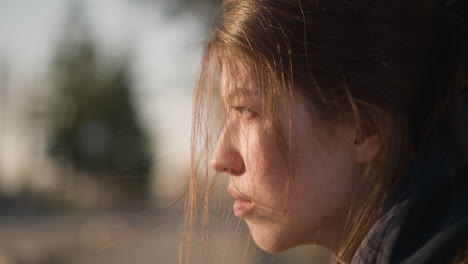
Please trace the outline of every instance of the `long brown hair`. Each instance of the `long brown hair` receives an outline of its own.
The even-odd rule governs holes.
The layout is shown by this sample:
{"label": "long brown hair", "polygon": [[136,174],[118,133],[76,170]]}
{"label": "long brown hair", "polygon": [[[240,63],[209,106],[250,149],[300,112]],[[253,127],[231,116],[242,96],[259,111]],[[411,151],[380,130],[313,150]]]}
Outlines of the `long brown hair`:
{"label": "long brown hair", "polygon": [[[324,0],[225,0],[221,8],[222,15],[216,23],[205,49],[196,93],[192,142],[192,172],[188,189],[184,241],[191,241],[196,216],[207,219],[211,189],[208,165],[213,142],[216,138],[216,124],[222,126],[222,121],[214,124],[212,117],[218,113],[216,106],[219,101],[219,74],[226,71],[234,83],[245,78],[238,73],[249,71],[249,77],[262,92],[265,102],[264,112],[271,121],[271,128],[285,151],[286,158],[294,156],[288,153],[288,139],[275,130],[276,119],[274,113],[281,100],[293,96],[292,90],[298,91],[308,99],[311,105],[319,114],[324,124],[349,123],[356,127],[357,143],[371,134],[377,134],[383,144],[377,159],[360,167],[361,181],[367,181],[372,174],[372,189],[366,189],[364,203],[348,221],[338,258],[350,260],[357,247],[379,215],[386,200],[406,168],[412,154],[422,142],[435,121],[463,85],[461,81],[455,81],[448,86],[436,85],[431,77],[438,73],[434,65],[441,62],[444,55],[439,54],[440,47],[446,45],[439,39],[444,26],[434,1],[420,0],[409,1],[405,0],[358,0],[346,1]],[[463,80],[465,65],[459,64],[450,79]],[[184,260],[189,263],[189,245]]]}

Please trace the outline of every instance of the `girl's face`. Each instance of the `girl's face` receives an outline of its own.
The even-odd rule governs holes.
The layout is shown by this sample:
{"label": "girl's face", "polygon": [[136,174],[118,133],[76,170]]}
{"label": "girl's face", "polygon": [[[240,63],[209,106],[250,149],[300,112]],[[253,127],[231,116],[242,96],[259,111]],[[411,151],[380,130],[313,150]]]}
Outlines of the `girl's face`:
{"label": "girl's face", "polygon": [[[351,196],[355,175],[354,147],[355,137],[354,128],[336,125],[334,129],[325,128],[302,96],[297,92],[294,99],[288,100],[289,111],[278,111],[279,130],[290,150],[288,156],[284,154],[261,112],[261,99],[254,89],[230,89],[224,84],[221,92],[223,102],[229,114],[212,158],[212,166],[215,171],[228,173],[230,177],[228,191],[236,200],[233,206],[234,214],[246,221],[254,240],[260,248],[271,253],[302,244],[320,244],[331,249],[335,248],[341,236]],[[292,164],[288,167],[288,161],[285,157],[292,158]]]}

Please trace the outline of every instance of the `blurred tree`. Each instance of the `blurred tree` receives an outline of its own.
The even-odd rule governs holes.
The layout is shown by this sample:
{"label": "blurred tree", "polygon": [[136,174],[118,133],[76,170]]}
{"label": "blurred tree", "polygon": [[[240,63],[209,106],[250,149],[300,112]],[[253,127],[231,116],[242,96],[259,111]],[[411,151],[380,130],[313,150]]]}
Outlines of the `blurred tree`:
{"label": "blurred tree", "polygon": [[[9,72],[8,71],[9,69],[6,61],[0,56],[0,158],[4,158],[4,148],[3,144],[5,143],[5,139],[4,135],[7,125],[7,113],[9,105],[7,85],[8,85]],[[0,160],[0,181],[4,176],[3,160]]]}
{"label": "blurred tree", "polygon": [[215,11],[216,7],[220,4],[221,0],[173,0],[165,2],[158,0],[127,0],[131,2],[148,6],[151,6],[156,9],[160,10],[161,8],[165,8],[164,12],[170,16],[177,16],[182,15],[186,12],[191,12],[197,14],[198,18],[204,23],[208,26],[212,21]]}
{"label": "blurred tree", "polygon": [[90,31],[86,22],[84,8],[79,1],[73,1],[70,6],[62,38],[56,53],[52,70],[52,76],[54,88],[53,98],[52,125],[49,142],[49,149],[52,156],[62,160],[67,160],[76,171],[76,175],[87,175],[96,181],[101,190],[110,190],[115,193],[117,198],[116,202],[121,203],[140,201],[147,197],[149,185],[150,158],[147,141],[138,123],[137,117],[131,102],[131,85],[128,56],[117,60],[108,60],[101,58],[97,52],[96,44],[90,36]]}

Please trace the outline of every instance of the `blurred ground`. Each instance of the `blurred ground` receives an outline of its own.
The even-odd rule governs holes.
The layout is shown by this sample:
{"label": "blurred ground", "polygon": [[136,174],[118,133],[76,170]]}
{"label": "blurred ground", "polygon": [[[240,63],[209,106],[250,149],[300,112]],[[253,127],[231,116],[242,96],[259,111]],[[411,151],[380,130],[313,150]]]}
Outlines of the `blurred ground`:
{"label": "blurred ground", "polygon": [[[115,213],[91,213],[78,215],[31,217],[12,217],[0,219],[0,264],[85,264],[168,263],[177,263],[177,255],[181,218],[179,217],[161,226],[155,227],[144,227],[151,222],[149,218],[143,223],[141,214]],[[248,264],[285,263],[329,263],[326,252],[318,248],[308,247],[299,248],[283,253],[275,255],[264,254],[254,248],[245,253],[245,240],[229,240],[229,247],[223,262],[221,260],[221,254],[213,253],[213,263],[244,263]],[[202,257],[195,249],[193,256],[193,263],[209,263],[207,258]],[[211,241],[212,245],[220,245],[226,242],[226,237],[213,237]],[[140,230],[135,232],[139,224]]]}

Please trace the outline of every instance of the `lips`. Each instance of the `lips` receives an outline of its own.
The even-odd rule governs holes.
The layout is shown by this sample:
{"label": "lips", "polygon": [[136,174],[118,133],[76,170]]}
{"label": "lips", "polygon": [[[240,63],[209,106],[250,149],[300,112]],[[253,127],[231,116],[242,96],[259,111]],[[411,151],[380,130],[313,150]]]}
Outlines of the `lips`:
{"label": "lips", "polygon": [[237,191],[232,188],[228,188],[228,192],[230,196],[236,200],[233,205],[233,210],[235,215],[240,218],[244,217],[248,214],[253,210],[253,201],[249,200],[244,196]]}

